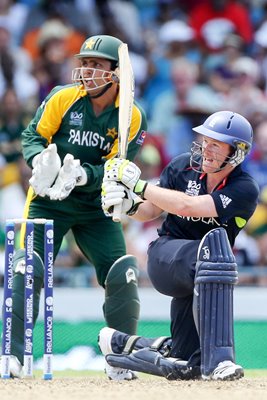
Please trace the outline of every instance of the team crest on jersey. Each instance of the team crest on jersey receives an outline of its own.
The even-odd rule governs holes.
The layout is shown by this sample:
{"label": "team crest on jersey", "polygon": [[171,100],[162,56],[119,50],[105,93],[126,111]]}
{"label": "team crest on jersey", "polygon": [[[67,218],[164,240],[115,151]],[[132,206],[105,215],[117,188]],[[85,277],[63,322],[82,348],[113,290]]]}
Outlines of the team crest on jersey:
{"label": "team crest on jersey", "polygon": [[114,139],[118,136],[118,132],[117,132],[115,127],[111,128],[109,128],[108,127],[107,132],[106,136],[110,136],[113,140]]}
{"label": "team crest on jersey", "polygon": [[82,126],[83,122],[83,113],[73,112],[71,112],[70,115],[70,119],[69,124],[73,126]]}
{"label": "team crest on jersey", "polygon": [[140,135],[139,136],[136,141],[136,142],[138,145],[142,145],[143,144],[146,137],[147,132],[145,131],[141,131]]}
{"label": "team crest on jersey", "polygon": [[194,196],[198,196],[201,186],[200,182],[199,184],[195,181],[189,180],[187,188],[185,192],[187,195]]}

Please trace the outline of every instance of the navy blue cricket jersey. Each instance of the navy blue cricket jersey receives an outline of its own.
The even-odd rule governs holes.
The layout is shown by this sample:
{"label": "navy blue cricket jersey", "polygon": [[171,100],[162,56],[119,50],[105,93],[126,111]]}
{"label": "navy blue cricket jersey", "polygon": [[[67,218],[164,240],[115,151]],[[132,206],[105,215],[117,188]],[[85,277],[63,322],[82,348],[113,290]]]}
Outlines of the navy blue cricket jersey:
{"label": "navy blue cricket jersey", "polygon": [[[169,235],[176,238],[191,239],[201,239],[209,231],[219,226],[225,227],[230,243],[233,246],[236,237],[239,232],[245,225],[255,210],[258,200],[259,192],[259,188],[256,182],[250,175],[243,171],[240,164],[210,194],[214,201],[218,217],[188,217],[171,214],[167,214],[166,218],[158,232],[160,236],[165,235]],[[206,183],[206,174],[202,174],[195,171],[190,167],[190,153],[186,153],[174,158],[166,167],[161,174],[159,186],[180,191],[192,196],[208,194]]]}

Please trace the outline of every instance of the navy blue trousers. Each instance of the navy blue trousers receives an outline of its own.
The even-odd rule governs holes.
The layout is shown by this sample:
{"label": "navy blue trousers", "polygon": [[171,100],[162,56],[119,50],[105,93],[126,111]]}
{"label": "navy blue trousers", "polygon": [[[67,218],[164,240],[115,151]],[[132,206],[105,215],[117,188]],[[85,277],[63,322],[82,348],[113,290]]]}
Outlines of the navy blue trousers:
{"label": "navy blue trousers", "polygon": [[166,236],[162,236],[151,243],[148,250],[148,274],[155,289],[165,295],[172,297],[170,314],[171,322],[171,333],[172,341],[171,356],[177,358],[188,360],[193,353],[200,348],[199,338],[194,321],[192,308],[196,259],[197,259],[197,253],[200,240],[193,240],[177,239]]}

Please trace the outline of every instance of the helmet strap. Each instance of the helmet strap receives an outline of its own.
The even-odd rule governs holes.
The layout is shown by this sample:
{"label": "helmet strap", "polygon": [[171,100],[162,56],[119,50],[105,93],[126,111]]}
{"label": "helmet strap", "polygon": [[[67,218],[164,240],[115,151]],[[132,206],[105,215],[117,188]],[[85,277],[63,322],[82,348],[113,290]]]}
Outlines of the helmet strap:
{"label": "helmet strap", "polygon": [[234,153],[230,159],[229,163],[233,166],[237,166],[238,165],[244,161],[246,155],[244,151],[242,149],[238,148]]}
{"label": "helmet strap", "polygon": [[113,82],[111,82],[109,83],[103,87],[102,92],[101,90],[98,94],[94,95],[90,95],[88,91],[87,94],[90,99],[93,99],[101,97],[104,93],[106,93],[107,90],[110,89],[113,84]]}

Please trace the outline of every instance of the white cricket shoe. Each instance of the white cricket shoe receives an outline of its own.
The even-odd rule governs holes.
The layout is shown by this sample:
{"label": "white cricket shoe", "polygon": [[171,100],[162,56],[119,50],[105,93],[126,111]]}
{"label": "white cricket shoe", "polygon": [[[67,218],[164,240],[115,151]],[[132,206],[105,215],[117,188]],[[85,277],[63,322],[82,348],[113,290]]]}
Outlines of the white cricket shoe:
{"label": "white cricket shoe", "polygon": [[203,375],[202,374],[202,379],[207,380],[236,380],[241,378],[244,376],[244,372],[243,368],[239,365],[234,364],[232,361],[228,360],[221,362],[218,365],[211,374],[207,376]]}
{"label": "white cricket shoe", "polygon": [[107,376],[110,380],[118,381],[122,381],[124,380],[128,381],[132,380],[137,379],[137,375],[132,371],[130,370],[117,367],[110,366],[106,360],[105,367],[105,372]]}
{"label": "white cricket shoe", "polygon": [[[130,370],[117,367],[110,366],[106,360],[105,365],[105,372],[107,376],[110,380],[120,381],[125,380],[132,380],[137,379],[137,375],[132,371]],[[115,331],[114,329],[107,327],[103,327],[100,331],[98,338],[98,344],[103,355],[105,356],[108,354],[112,354],[113,352],[111,342],[112,337]]]}
{"label": "white cricket shoe", "polygon": [[22,378],[23,376],[23,368],[20,362],[16,356],[12,355],[10,357],[10,377],[13,378]]}
{"label": "white cricket shoe", "polygon": [[116,330],[108,327],[105,327],[100,330],[98,338],[98,344],[103,355],[105,356],[108,354],[114,353],[113,352],[111,342],[112,337],[115,331]]}

